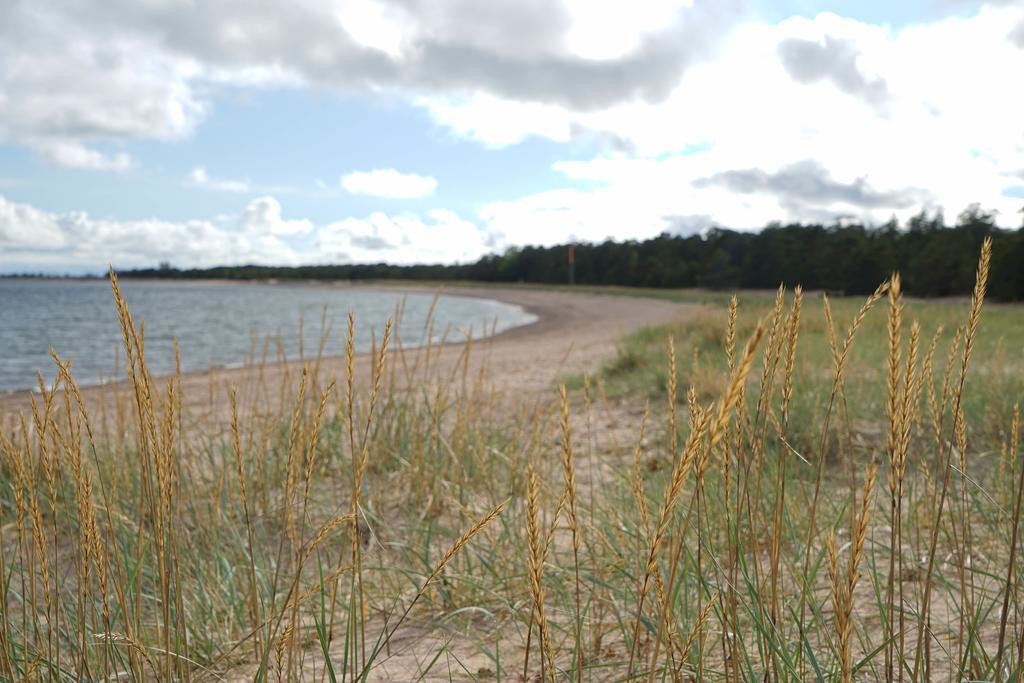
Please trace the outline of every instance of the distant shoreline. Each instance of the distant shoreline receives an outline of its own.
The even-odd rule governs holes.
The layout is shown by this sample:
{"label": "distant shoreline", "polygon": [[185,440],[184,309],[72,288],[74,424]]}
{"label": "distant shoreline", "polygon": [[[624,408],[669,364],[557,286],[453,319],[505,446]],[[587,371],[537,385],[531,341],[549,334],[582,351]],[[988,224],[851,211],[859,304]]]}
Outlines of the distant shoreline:
{"label": "distant shoreline", "polygon": [[28,275],[6,274],[0,274],[0,281],[7,280],[13,280],[20,281],[24,280],[41,281],[100,281],[106,279],[106,276],[89,276],[85,275],[71,276],[47,275]]}
{"label": "distant shoreline", "polygon": [[[532,322],[509,328],[483,340],[493,380],[511,391],[536,391],[548,388],[553,378],[561,374],[596,371],[602,363],[612,356],[621,338],[641,327],[665,323],[696,310],[699,306],[656,299],[624,297],[615,295],[526,288],[459,287],[457,292],[430,285],[359,285],[352,288],[423,294],[441,290],[444,295],[492,300],[520,307],[537,319]],[[183,373],[183,385],[190,406],[197,414],[205,411],[211,382],[216,385],[216,395],[223,398],[231,386],[241,386],[253,381],[256,368],[245,366]],[[271,384],[293,377],[304,361],[269,362],[260,375]],[[5,419],[28,407],[29,389],[0,395],[0,417]],[[457,366],[465,342],[449,339],[444,345],[436,345],[438,362],[450,367]],[[123,381],[82,388],[87,402],[98,402],[102,395],[125,388],[127,383]],[[344,375],[344,356],[332,355],[323,357],[321,368],[326,377]],[[349,284],[318,282],[318,286],[345,286]],[[366,363],[357,363],[361,373]],[[218,402],[216,410],[224,409]]]}
{"label": "distant shoreline", "polygon": [[[501,296],[500,292],[479,292],[469,293],[447,289],[442,285],[433,285],[428,283],[418,286],[414,283],[410,285],[366,282],[311,280],[258,280],[238,281],[227,279],[184,280],[145,278],[118,278],[121,283],[134,283],[143,282],[161,285],[186,286],[233,286],[306,287],[400,294],[412,294],[426,296],[438,295],[447,297],[473,299],[496,302],[517,308],[532,319],[522,323],[514,324],[493,334],[480,335],[476,340],[492,339],[541,324],[552,313],[546,307],[533,304],[521,304],[516,296]],[[242,361],[212,365],[207,369],[190,370],[183,372],[184,376],[204,376],[212,372],[226,372],[243,371],[251,367]],[[37,387],[7,390],[0,388],[0,415],[4,414],[5,402],[40,394]],[[126,384],[124,378],[90,381],[84,381],[76,378],[83,390],[95,390]],[[54,282],[77,282],[102,283],[107,278],[10,278],[0,277],[0,280],[26,280]],[[405,343],[404,348],[414,350],[426,344]],[[462,341],[446,341],[442,346],[463,345]],[[291,365],[303,362],[297,359],[288,359],[283,364]],[[167,378],[167,373],[154,374],[155,379]],[[368,352],[358,352],[356,357],[365,357]],[[324,358],[337,358],[336,354]],[[273,364],[282,364],[280,360]]]}

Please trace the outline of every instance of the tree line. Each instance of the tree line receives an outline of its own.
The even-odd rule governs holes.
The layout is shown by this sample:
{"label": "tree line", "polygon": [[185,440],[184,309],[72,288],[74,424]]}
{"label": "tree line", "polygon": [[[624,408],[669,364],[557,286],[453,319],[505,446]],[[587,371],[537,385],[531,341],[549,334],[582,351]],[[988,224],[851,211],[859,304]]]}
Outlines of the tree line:
{"label": "tree line", "polygon": [[[961,214],[954,225],[947,227],[941,213],[920,213],[902,227],[894,220],[878,227],[853,224],[771,224],[757,233],[715,228],[688,237],[663,233],[651,239],[574,244],[574,282],[581,284],[668,288],[759,289],[800,284],[805,288],[847,294],[868,294],[893,271],[900,271],[905,291],[922,298],[970,294],[981,241],[991,235],[994,243],[989,295],[998,300],[1024,300],[1024,229],[1008,230],[997,227],[994,214],[973,206]],[[468,264],[399,266],[386,263],[276,267],[251,265],[182,270],[163,263],[159,268],[124,271],[123,276],[141,278],[210,278],[243,280],[290,279],[313,280],[465,280],[496,283],[567,283],[569,275],[568,244],[550,247],[515,247]]]}

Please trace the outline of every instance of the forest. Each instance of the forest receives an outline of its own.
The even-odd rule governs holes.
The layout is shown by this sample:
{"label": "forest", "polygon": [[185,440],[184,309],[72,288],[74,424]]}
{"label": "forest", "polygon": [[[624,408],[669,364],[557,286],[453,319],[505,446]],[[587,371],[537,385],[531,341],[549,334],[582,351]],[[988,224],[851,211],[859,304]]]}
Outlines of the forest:
{"label": "forest", "polygon": [[[580,284],[666,288],[759,289],[800,285],[809,290],[825,290],[841,294],[868,294],[893,272],[900,271],[906,293],[921,297],[963,296],[972,292],[978,251],[986,236],[994,238],[989,295],[999,301],[1024,300],[1024,229],[1008,230],[997,227],[994,214],[974,205],[959,215],[955,224],[948,227],[942,214],[921,212],[901,226],[894,220],[878,227],[855,224],[772,224],[754,233],[713,227],[699,234],[685,236],[663,233],[651,239],[574,244],[573,282]],[[383,263],[276,267],[251,265],[179,270],[169,264],[121,273],[128,278],[360,280],[379,279],[430,280],[464,280],[497,283],[563,284],[569,282],[568,245],[516,247],[469,264],[400,266]]]}

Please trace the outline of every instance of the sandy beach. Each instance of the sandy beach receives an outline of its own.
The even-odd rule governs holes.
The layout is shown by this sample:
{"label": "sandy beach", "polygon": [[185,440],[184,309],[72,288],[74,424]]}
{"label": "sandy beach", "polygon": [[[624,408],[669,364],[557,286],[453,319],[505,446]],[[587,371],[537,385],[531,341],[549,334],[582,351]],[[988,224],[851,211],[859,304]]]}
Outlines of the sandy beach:
{"label": "sandy beach", "polygon": [[[529,288],[465,287],[459,286],[440,290],[446,295],[484,298],[521,306],[537,317],[535,322],[507,330],[476,345],[485,349],[491,380],[505,391],[519,394],[548,390],[558,375],[596,371],[602,362],[613,356],[618,340],[641,327],[660,324],[692,313],[697,306],[656,299]],[[208,372],[186,373],[183,385],[187,408],[198,417],[227,407],[226,396],[231,387],[251,387],[255,381],[255,368],[241,367],[214,370],[212,378]],[[293,380],[301,369],[301,360],[287,363],[275,363],[264,368],[259,378],[266,391],[275,392],[281,382]],[[450,341],[434,352],[433,362],[440,375],[455,366],[463,355],[464,343]],[[0,397],[0,417],[8,421],[28,406],[28,392],[16,392]],[[320,377],[343,378],[346,361],[338,349],[329,349],[320,365]],[[345,285],[328,286],[367,288],[400,292],[432,293],[439,290],[433,286]],[[86,387],[83,391],[87,401],[98,401],[104,392],[113,391],[116,387]]]}

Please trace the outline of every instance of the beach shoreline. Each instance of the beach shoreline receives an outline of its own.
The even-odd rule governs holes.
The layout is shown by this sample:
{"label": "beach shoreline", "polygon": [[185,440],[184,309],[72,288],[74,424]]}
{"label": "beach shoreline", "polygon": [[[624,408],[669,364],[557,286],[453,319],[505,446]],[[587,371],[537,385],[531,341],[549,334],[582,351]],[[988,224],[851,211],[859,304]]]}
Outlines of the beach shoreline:
{"label": "beach shoreline", "polygon": [[[316,286],[397,293],[426,294],[485,299],[519,307],[536,320],[509,328],[487,337],[474,337],[473,343],[486,344],[492,380],[511,390],[530,393],[549,387],[558,375],[596,371],[602,363],[613,355],[619,339],[641,327],[666,323],[678,316],[692,313],[698,306],[663,300],[551,289],[460,285],[447,287],[429,283],[400,284],[348,282],[260,282],[267,286]],[[314,357],[269,363],[264,367],[245,365],[191,371],[181,374],[185,395],[212,394],[211,383],[215,380],[222,391],[251,382],[255,371],[260,370],[261,381],[280,382],[291,377]],[[14,415],[29,408],[31,395],[38,396],[38,391],[18,390],[0,395],[0,417]],[[433,344],[436,362],[449,365],[457,362],[466,341],[449,339],[443,344]],[[127,386],[124,378],[100,384],[84,385],[80,388],[87,401],[97,400],[104,394]],[[342,376],[344,369],[344,354],[330,353],[320,358],[319,369],[327,376]],[[258,284],[225,280],[192,281],[194,283],[233,285]],[[403,350],[414,353],[419,346],[408,345]],[[147,280],[147,282],[178,282],[178,280]],[[362,352],[357,357],[364,360],[368,353]],[[196,408],[200,401],[189,401]]]}

